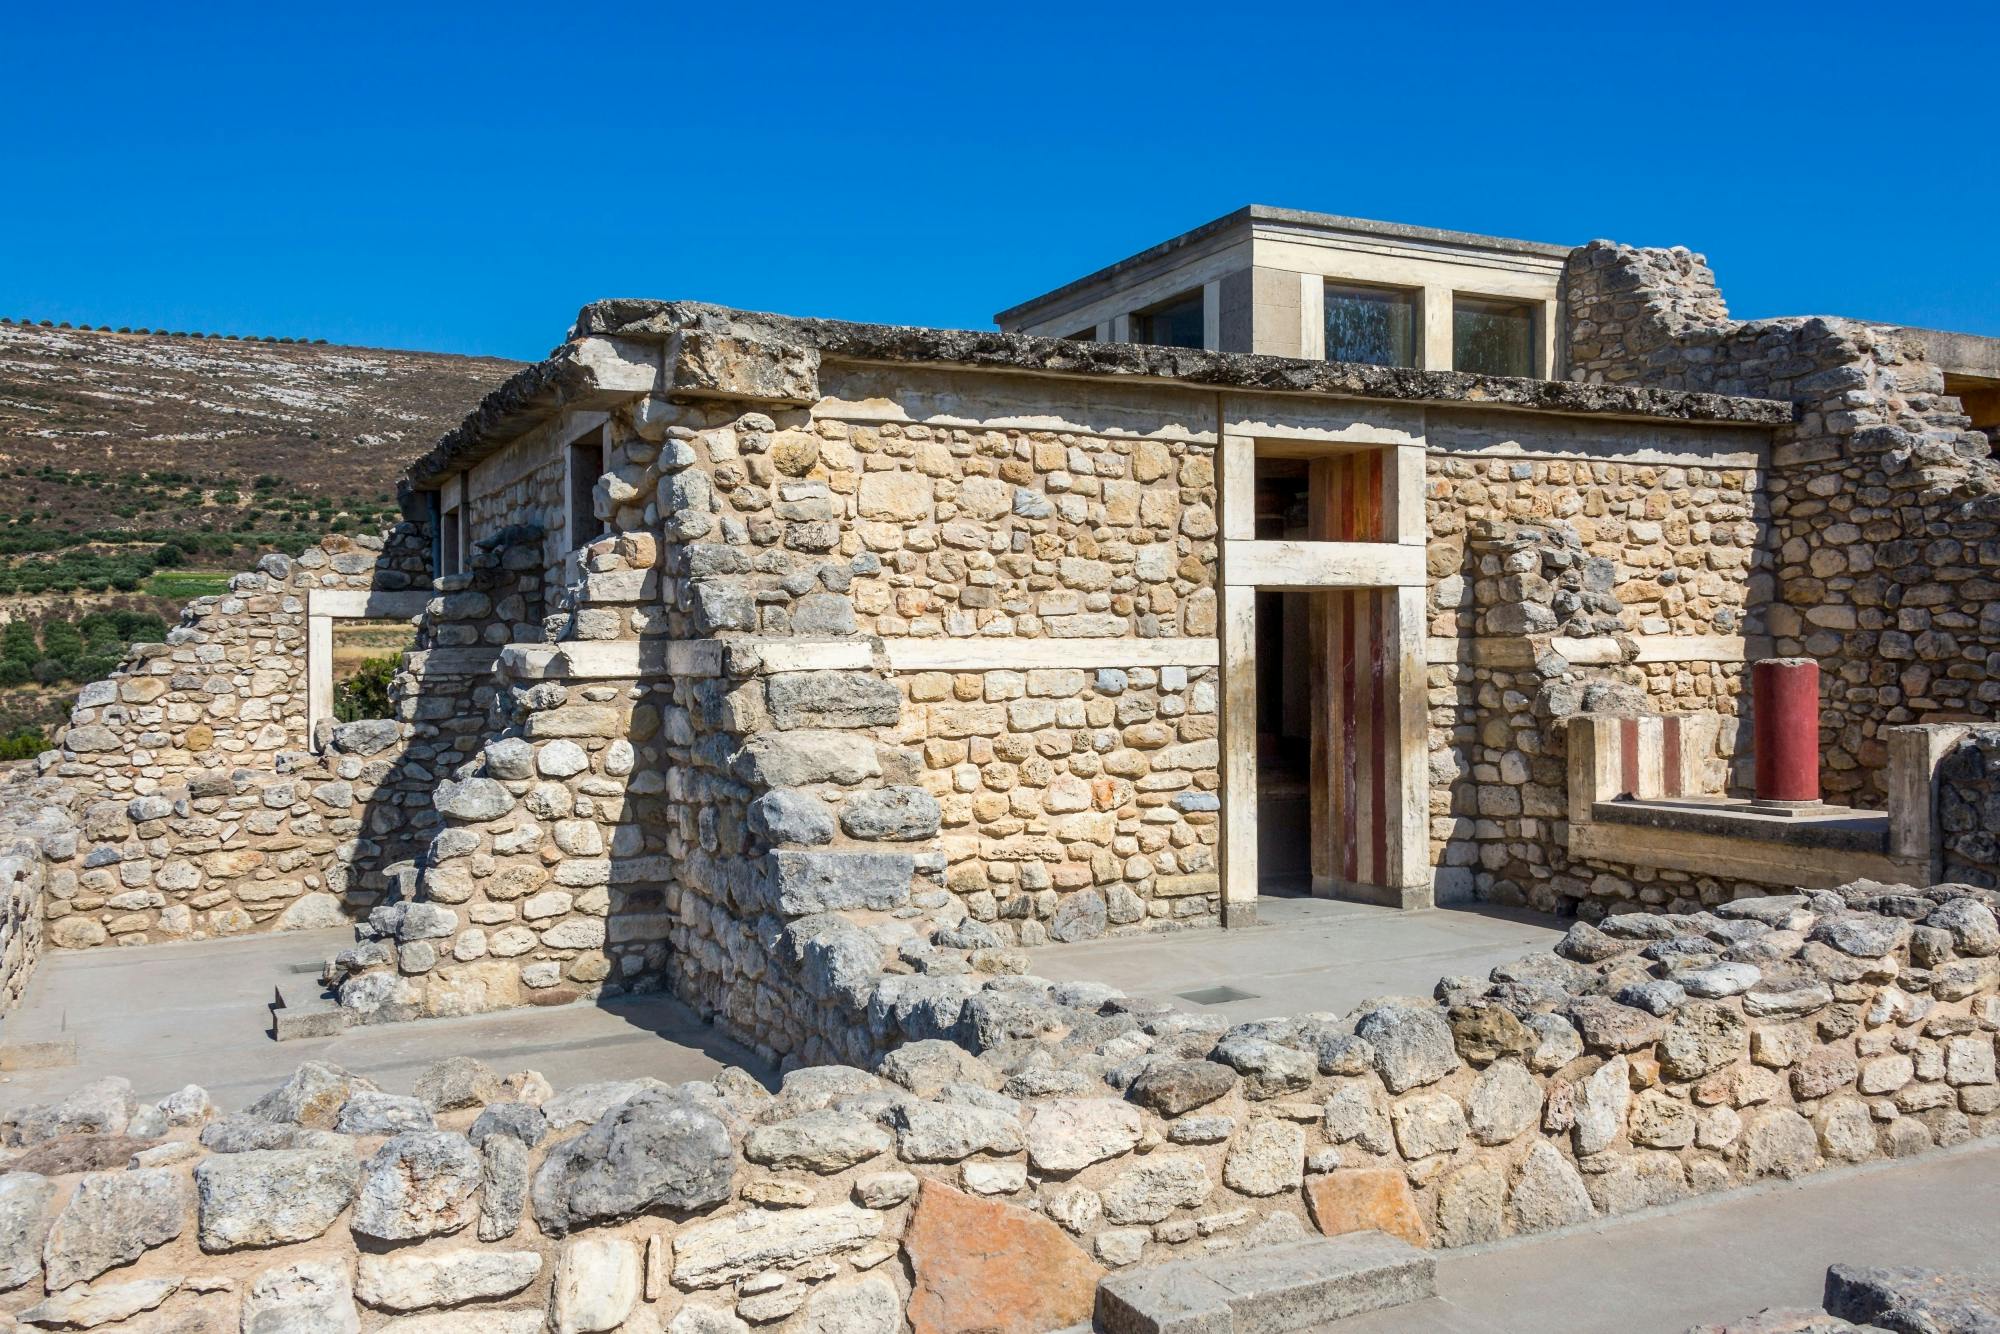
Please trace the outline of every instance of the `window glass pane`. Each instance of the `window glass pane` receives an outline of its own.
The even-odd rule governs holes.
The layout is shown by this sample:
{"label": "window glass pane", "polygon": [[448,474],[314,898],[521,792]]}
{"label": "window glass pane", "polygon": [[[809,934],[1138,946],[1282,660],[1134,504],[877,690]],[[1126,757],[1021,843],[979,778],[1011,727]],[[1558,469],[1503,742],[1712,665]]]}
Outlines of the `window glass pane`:
{"label": "window glass pane", "polygon": [[1328,284],[1325,290],[1325,360],[1405,367],[1415,366],[1415,306],[1413,294],[1387,289]]}
{"label": "window glass pane", "polygon": [[1532,313],[1528,305],[1459,297],[1454,303],[1453,349],[1455,370],[1505,376],[1527,377],[1534,374]]}
{"label": "window glass pane", "polygon": [[1138,343],[1199,349],[1204,346],[1204,314],[1203,293],[1196,292],[1133,315],[1131,321],[1131,342]]}

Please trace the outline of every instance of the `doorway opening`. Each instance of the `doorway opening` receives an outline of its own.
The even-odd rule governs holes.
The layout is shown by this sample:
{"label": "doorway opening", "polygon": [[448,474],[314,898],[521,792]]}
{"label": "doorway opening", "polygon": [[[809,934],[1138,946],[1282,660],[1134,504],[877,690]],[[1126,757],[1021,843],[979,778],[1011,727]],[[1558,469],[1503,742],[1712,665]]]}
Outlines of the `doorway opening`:
{"label": "doorway opening", "polygon": [[1260,896],[1303,896],[1312,894],[1312,834],[1315,787],[1323,788],[1324,776],[1313,773],[1318,752],[1313,744],[1313,685],[1321,677],[1314,661],[1315,636],[1311,632],[1313,593],[1273,590],[1256,593],[1257,811],[1258,892]]}

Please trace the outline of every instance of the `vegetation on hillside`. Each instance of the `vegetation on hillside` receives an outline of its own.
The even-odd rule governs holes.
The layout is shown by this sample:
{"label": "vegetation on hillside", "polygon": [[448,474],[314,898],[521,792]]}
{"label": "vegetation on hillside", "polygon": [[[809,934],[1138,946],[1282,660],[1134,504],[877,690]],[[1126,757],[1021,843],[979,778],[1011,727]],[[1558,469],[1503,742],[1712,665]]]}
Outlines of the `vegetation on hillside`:
{"label": "vegetation on hillside", "polygon": [[272,550],[294,554],[327,533],[375,533],[395,521],[394,485],[403,467],[517,367],[494,359],[328,346],[303,339],[176,333],[0,319],[0,622],[21,626],[0,658],[0,758],[35,753],[67,716],[78,685],[108,672],[135,639],[158,639],[189,598],[226,593],[229,578]]}

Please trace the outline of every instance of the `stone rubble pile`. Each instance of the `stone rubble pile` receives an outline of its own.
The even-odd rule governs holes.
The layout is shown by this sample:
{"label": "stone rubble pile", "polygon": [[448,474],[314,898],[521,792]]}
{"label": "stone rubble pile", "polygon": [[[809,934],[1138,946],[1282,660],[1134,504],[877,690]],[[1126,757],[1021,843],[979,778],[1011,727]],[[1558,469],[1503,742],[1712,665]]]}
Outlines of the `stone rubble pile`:
{"label": "stone rubble pile", "polygon": [[1855,884],[1842,890],[1743,900],[1702,914],[1614,914],[1484,978],[1444,978],[1433,997],[1383,997],[1344,1015],[1312,1014],[1233,1025],[1085,983],[1056,983],[972,964],[990,946],[963,938],[929,948],[965,968],[881,978],[868,1010],[897,1035],[873,1073],[843,1065],[794,1068],[774,1094],[740,1071],[677,1087],[639,1079],[552,1091],[533,1073],[504,1077],[462,1058],[425,1072],[413,1096],[390,1095],[348,1072],[312,1062],[243,1112],[222,1115],[196,1087],[143,1107],[118,1079],[0,1117],[0,1139],[17,1152],[0,1176],[1,1306],[32,1328],[92,1327],[157,1310],[198,1328],[646,1330],[944,1330],[975,1306],[1012,1311],[1012,1330],[1054,1329],[1088,1318],[1096,1278],[1113,1268],[1305,1235],[1379,1229],[1420,1245],[1455,1246],[1562,1227],[1751,1182],[1957,1143],[2000,1127],[1994,1034],[2000,1029],[2000,894],[1968,887]]}

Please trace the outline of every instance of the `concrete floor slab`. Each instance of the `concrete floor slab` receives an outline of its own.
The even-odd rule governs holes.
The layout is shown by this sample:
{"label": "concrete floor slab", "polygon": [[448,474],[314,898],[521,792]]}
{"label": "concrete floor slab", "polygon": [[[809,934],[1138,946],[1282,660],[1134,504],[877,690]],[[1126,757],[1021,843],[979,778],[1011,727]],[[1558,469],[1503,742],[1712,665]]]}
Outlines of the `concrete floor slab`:
{"label": "concrete floor slab", "polygon": [[[1411,911],[1324,899],[1267,896],[1260,899],[1258,926],[1115,937],[1079,944],[1042,946],[1030,952],[1031,972],[1058,981],[1093,980],[1115,985],[1132,994],[1194,1006],[1240,1021],[1313,1011],[1345,1012],[1363,1000],[1392,993],[1430,996],[1439,977],[1486,974],[1492,967],[1555,944],[1568,925],[1541,914],[1479,906]],[[1203,1002],[1198,994],[1218,986],[1251,993],[1247,998]]]}
{"label": "concrete floor slab", "polygon": [[706,1078],[725,1065],[737,1065],[769,1078],[770,1071],[671,997],[651,997],[357,1028],[329,1037],[278,1043],[272,1039],[270,1005],[279,987],[297,1000],[320,994],[314,978],[324,960],[353,941],[346,928],[194,943],[46,954],[20,1005],[0,1020],[0,1042],[15,1044],[70,1038],[77,1046],[75,1066],[0,1074],[0,1107],[53,1099],[94,1078],[122,1074],[143,1099],[156,1099],[190,1081],[202,1083],[227,1111],[245,1105],[309,1059],[330,1061],[375,1080],[391,1092],[405,1092],[424,1068],[447,1055],[474,1055],[503,1072],[538,1069],[558,1088],[592,1080],[650,1075],[669,1081]]}
{"label": "concrete floor slab", "polygon": [[2000,1276],[2000,1143],[1984,1140],[1926,1158],[1873,1164],[1688,1202],[1561,1235],[1515,1239],[1482,1247],[1437,1252],[1434,1299],[1329,1323],[1326,1334],[1513,1334],[1541,1330],[1580,1334],[1679,1334],[1698,1323],[1734,1320],[1769,1307],[1818,1307],[1829,1264],[1912,1265]]}

